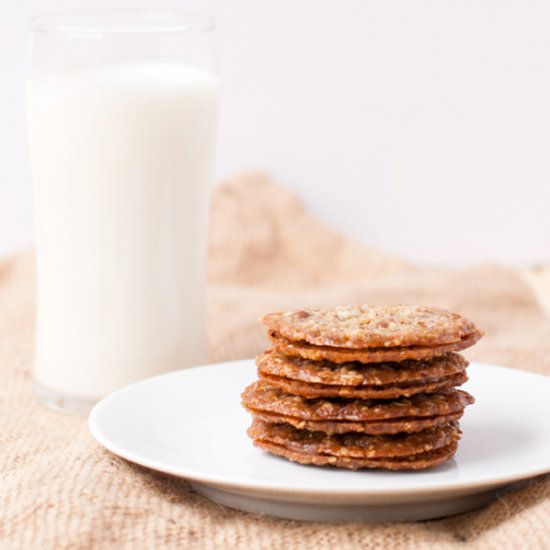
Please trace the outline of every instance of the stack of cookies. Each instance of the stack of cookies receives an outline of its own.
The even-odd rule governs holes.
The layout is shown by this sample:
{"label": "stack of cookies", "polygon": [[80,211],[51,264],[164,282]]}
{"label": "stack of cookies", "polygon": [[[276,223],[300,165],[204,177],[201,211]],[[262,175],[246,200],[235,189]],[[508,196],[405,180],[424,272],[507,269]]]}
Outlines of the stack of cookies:
{"label": "stack of cookies", "polygon": [[243,406],[252,414],[253,421],[248,433],[257,446],[271,453],[302,464],[329,465],[345,468],[382,468],[396,470],[418,470],[441,464],[455,453],[461,433],[458,422],[466,406],[475,401],[469,393],[455,388],[467,380],[466,368],[469,363],[456,352],[473,345],[483,335],[473,323],[458,315],[438,308],[403,306],[352,306],[332,308],[270,313],[259,319],[267,328],[273,347],[256,358],[259,380],[247,387],[242,395]]}

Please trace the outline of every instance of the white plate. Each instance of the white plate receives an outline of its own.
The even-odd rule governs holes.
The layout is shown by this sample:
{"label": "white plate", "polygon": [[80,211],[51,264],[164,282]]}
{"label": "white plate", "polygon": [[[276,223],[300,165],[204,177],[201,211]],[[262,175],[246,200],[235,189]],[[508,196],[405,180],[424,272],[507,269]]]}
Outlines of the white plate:
{"label": "white plate", "polygon": [[188,479],[196,491],[215,501],[234,508],[286,518],[320,521],[366,520],[373,521],[418,520],[446,516],[480,507],[495,498],[497,489],[518,480],[550,471],[550,433],[547,426],[550,415],[550,378],[508,368],[474,363],[469,368],[470,381],[464,387],[476,397],[476,404],[468,408],[461,423],[464,434],[454,459],[434,469],[419,472],[353,471],[299,465],[270,455],[254,447],[245,433],[251,418],[240,406],[240,392],[257,377],[252,359],[188,369],[159,376],[126,387],[103,399],[92,411],[89,421],[91,432],[98,442],[113,453],[140,465]]}

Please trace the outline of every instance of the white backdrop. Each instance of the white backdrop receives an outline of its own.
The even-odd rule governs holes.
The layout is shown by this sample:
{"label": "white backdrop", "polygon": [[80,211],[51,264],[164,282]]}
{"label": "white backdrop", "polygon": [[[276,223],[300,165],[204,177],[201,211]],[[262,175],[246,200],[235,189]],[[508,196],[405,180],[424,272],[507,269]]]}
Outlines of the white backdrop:
{"label": "white backdrop", "polygon": [[219,19],[220,72],[223,82],[219,142],[216,172],[218,178],[249,168],[262,168],[298,192],[313,212],[355,239],[420,261],[454,263],[494,260],[515,263],[550,261],[550,32],[550,4],[544,0],[465,0],[370,1],[360,0],[245,0],[171,1],[142,3],[93,0],[0,0],[0,256],[32,241],[32,197],[25,141],[23,84],[25,67],[26,21],[31,13],[68,9],[147,5],[208,10]]}

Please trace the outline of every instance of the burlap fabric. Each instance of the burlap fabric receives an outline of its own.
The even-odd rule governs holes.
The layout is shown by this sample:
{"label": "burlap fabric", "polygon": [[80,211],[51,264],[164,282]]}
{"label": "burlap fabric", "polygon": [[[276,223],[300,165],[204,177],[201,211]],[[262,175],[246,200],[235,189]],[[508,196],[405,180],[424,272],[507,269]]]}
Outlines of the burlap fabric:
{"label": "burlap fabric", "polygon": [[[105,452],[89,436],[86,420],[51,411],[36,403],[31,391],[34,305],[32,253],[9,258],[0,264],[0,409],[1,548],[91,548],[328,549],[473,548],[494,549],[542,548],[550,546],[550,485],[545,478],[533,479],[481,511],[436,521],[404,524],[321,524],[287,521],[246,514],[216,505],[195,494],[186,482],[136,466]],[[214,191],[210,251],[210,331],[213,361],[253,356],[267,345],[256,319],[264,311],[280,308],[347,303],[416,303],[440,306],[463,313],[486,331],[487,336],[466,355],[473,359],[513,366],[541,373],[550,373],[550,323],[525,281],[512,270],[486,265],[460,271],[444,269],[422,269],[365,249],[340,237],[307,214],[294,196],[255,173],[223,184]]]}

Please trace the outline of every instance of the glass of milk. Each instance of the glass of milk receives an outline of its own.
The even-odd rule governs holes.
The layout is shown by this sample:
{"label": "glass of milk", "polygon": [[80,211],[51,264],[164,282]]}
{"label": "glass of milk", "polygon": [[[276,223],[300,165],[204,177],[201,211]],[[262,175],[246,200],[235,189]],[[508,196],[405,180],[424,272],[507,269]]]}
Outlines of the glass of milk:
{"label": "glass of milk", "polygon": [[37,260],[37,328],[34,376],[35,394],[45,404],[84,415],[100,397],[141,378],[208,362],[205,322],[205,275],[207,219],[216,130],[218,83],[213,66],[214,26],[211,17],[190,13],[143,11],[116,11],[66,14],[38,17],[31,21],[32,49],[28,89],[28,129],[35,204]]}

